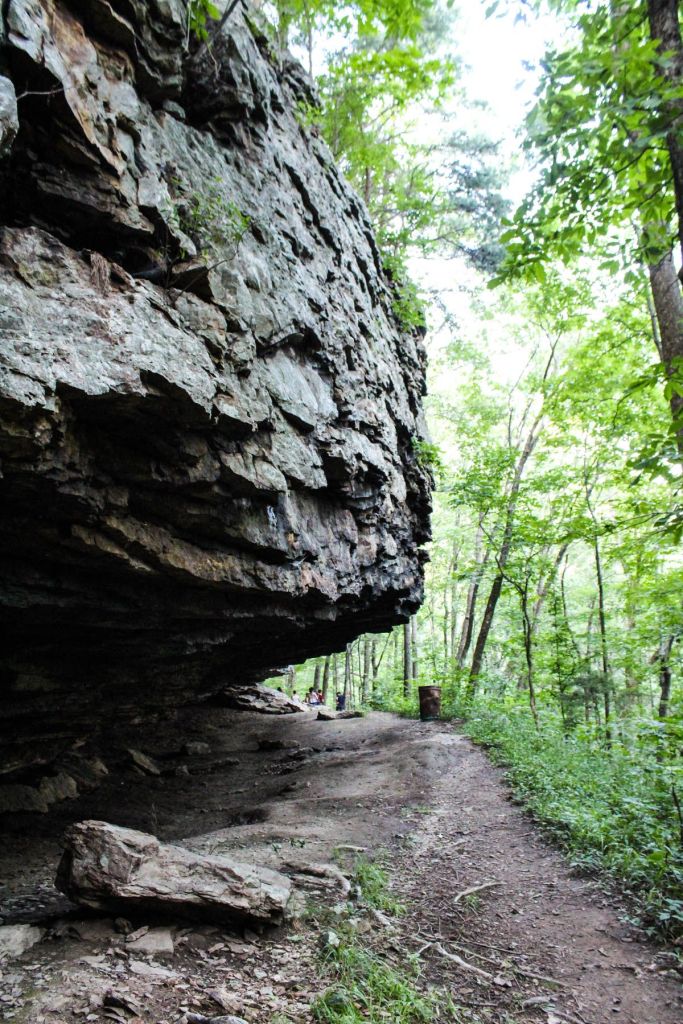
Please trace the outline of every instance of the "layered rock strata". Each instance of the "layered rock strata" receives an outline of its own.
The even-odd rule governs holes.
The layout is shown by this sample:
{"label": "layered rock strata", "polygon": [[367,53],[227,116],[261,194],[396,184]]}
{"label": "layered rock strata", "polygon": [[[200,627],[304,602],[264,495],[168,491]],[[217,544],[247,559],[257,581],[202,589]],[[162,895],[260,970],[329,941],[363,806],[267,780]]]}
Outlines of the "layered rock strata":
{"label": "layered rock strata", "polygon": [[57,886],[74,901],[89,908],[138,913],[148,910],[202,920],[221,922],[234,920],[270,924],[281,923],[292,895],[291,879],[277,871],[241,862],[229,856],[206,856],[178,846],[161,843],[152,835],[103,822],[90,820],[77,823],[67,830],[64,841],[65,847],[57,874]]}
{"label": "layered rock strata", "polygon": [[5,771],[50,759],[79,737],[105,731],[113,716],[154,709],[267,675],[273,668],[339,648],[357,634],[402,622],[421,600],[423,545],[428,535],[429,479],[418,457],[425,360],[418,333],[402,329],[364,207],[298,111],[311,100],[308,81],[293,60],[276,58],[246,9],[239,5],[210,47],[187,39],[187,0],[11,0],[2,6],[0,88],[0,560],[2,764]]}

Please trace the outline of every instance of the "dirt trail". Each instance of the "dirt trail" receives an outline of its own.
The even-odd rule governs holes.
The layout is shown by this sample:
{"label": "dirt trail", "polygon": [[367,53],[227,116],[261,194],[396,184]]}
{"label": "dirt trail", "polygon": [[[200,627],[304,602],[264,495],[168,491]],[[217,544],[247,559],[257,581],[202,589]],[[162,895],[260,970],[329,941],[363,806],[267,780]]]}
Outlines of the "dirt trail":
{"label": "dirt trail", "polygon": [[[438,738],[445,745],[441,774],[434,786],[430,811],[414,832],[411,856],[403,855],[398,876],[415,923],[419,923],[423,956],[430,959],[435,974],[446,975],[444,964],[453,969],[427,942],[437,939],[441,946],[500,978],[500,984],[489,986],[487,996],[470,973],[471,1003],[506,1003],[512,1011],[516,1004],[535,999],[533,974],[557,980],[560,986],[541,982],[535,986],[538,1000],[528,1004],[539,1012],[545,1007],[545,1020],[577,1020],[593,1024],[621,1021],[623,1024],[682,1024],[683,1005],[678,977],[671,971],[671,958],[642,941],[642,934],[625,922],[625,910],[599,884],[573,872],[564,857],[545,842],[526,814],[512,803],[500,774],[468,740],[446,730]],[[456,968],[454,975],[461,998],[468,971]],[[488,886],[456,902],[457,895],[484,884]],[[515,993],[516,985],[525,990],[522,995]]]}
{"label": "dirt trail", "polygon": [[[344,722],[320,723],[313,713],[277,719],[204,708],[183,713],[182,733],[174,722],[156,730],[152,754],[163,759],[165,774],[158,779],[116,769],[98,793],[61,807],[48,817],[26,816],[4,823],[0,835],[0,914],[5,921],[53,919],[46,940],[1,969],[0,1018],[33,1024],[114,1019],[174,1024],[186,1009],[211,1015],[230,1011],[258,1024],[280,1019],[309,1022],[311,999],[327,985],[316,963],[317,938],[306,924],[261,936],[172,924],[174,954],[133,954],[108,918],[87,921],[50,887],[62,828],[71,821],[93,816],[148,830],[206,851],[231,850],[291,873],[309,899],[331,906],[341,898],[337,879],[311,874],[341,845],[362,846],[370,852],[387,851],[394,888],[407,908],[396,933],[368,935],[399,963],[409,951],[420,951],[428,981],[444,987],[464,1010],[457,1020],[498,1024],[607,1024],[683,1024],[681,989],[669,958],[648,944],[623,918],[623,909],[594,882],[574,874],[560,854],[547,845],[524,812],[510,801],[501,773],[447,723],[422,724],[378,714]],[[207,741],[211,752],[195,757],[180,756],[179,745],[188,738]],[[102,1007],[109,991],[129,1002],[131,1010]],[[280,741],[280,749],[265,752],[258,747],[263,738]],[[141,736],[119,737],[120,745],[141,745]],[[134,925],[170,924],[142,919]]]}

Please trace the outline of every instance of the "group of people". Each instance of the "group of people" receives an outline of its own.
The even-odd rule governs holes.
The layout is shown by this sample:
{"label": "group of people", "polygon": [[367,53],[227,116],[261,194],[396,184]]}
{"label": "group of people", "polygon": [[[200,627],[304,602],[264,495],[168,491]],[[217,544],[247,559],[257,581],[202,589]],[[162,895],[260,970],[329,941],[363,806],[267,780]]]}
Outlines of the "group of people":
{"label": "group of people", "polygon": [[[308,691],[304,702],[310,706],[315,706],[324,705],[325,702],[322,690],[317,690],[312,686]],[[338,711],[345,711],[346,699],[344,692],[337,692],[335,708]]]}

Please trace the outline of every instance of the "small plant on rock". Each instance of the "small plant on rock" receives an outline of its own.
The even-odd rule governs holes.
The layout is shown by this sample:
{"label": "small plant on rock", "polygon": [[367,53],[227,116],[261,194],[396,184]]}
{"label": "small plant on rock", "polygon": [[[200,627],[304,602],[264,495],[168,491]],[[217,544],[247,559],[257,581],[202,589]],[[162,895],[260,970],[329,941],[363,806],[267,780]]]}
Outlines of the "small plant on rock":
{"label": "small plant on rock", "polygon": [[193,36],[202,41],[206,41],[209,36],[208,29],[208,25],[211,20],[218,20],[221,15],[219,10],[211,0],[190,0],[188,8],[187,37]]}
{"label": "small plant on rock", "polygon": [[215,246],[230,246],[236,249],[250,226],[251,220],[226,193],[226,183],[218,176],[204,183],[200,190],[189,191],[181,178],[173,177],[169,183],[174,193],[172,208],[166,212],[173,223],[191,239],[199,252],[203,252]]}

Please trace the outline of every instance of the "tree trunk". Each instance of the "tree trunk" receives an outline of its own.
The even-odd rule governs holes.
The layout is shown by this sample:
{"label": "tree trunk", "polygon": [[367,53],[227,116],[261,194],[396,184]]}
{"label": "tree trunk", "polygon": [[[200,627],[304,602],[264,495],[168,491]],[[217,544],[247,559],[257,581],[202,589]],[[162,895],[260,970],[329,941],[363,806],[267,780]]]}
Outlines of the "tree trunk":
{"label": "tree trunk", "polygon": [[314,670],[314,678],[313,687],[316,693],[320,690],[321,686],[321,677],[322,667],[319,662],[316,662]]}
{"label": "tree trunk", "polygon": [[371,644],[371,658],[372,668],[373,690],[378,677],[380,665],[380,659],[377,653],[377,640],[373,637]]}
{"label": "tree trunk", "polygon": [[332,658],[332,669],[333,685],[334,703],[336,704],[337,695],[340,692],[339,687],[339,679],[337,655],[333,653]]}
{"label": "tree trunk", "polygon": [[532,613],[530,617],[530,622],[532,635],[535,633],[546,598],[550,587],[555,579],[560,566],[565,556],[569,546],[569,541],[559,547],[553,566],[548,573],[543,579],[539,581]]}
{"label": "tree trunk", "polygon": [[[671,252],[654,261],[648,259],[648,270],[657,325],[655,339],[661,359],[669,376],[677,370],[675,361],[683,357],[683,299]],[[657,42],[660,53],[667,53],[667,59],[661,62],[658,70],[669,86],[680,91],[683,81],[683,53],[678,12],[678,0],[647,0],[648,16],[651,38]],[[666,138],[676,205],[678,235],[683,255],[683,146],[680,135],[683,124],[683,99],[679,98],[668,100],[664,112],[668,121]],[[683,455],[683,424],[680,417],[683,412],[683,397],[675,394],[669,399],[675,425],[678,449]],[[654,231],[656,238],[667,236],[667,225],[658,225]],[[643,226],[643,237],[647,246],[648,225]]]}
{"label": "tree trunk", "polygon": [[611,688],[606,625],[603,573],[598,538],[596,534],[594,538],[594,554],[598,592],[598,617],[600,637],[601,661],[603,684],[603,697],[605,721],[605,736],[608,746],[611,744],[611,730],[610,726],[611,708]]}
{"label": "tree trunk", "polygon": [[[478,679],[481,672],[486,645],[501,592],[504,578],[503,574],[506,566],[512,543],[514,520],[522,477],[527,463],[537,443],[539,435],[538,431],[542,420],[542,414],[538,414],[532,425],[517,463],[508,497],[502,541],[497,560],[498,570],[491,588],[477,638],[470,669],[467,691],[467,697],[470,701],[475,695]],[[546,378],[550,367],[550,361],[545,373]]]}
{"label": "tree trunk", "polygon": [[[402,677],[399,673],[400,651],[400,640],[399,629],[395,628],[392,633],[393,639],[392,664],[392,679],[396,684]],[[403,670],[401,667],[401,674]]]}
{"label": "tree trunk", "polygon": [[330,664],[331,660],[329,655],[325,659],[324,664],[322,681],[323,701],[326,705],[328,703],[330,676]]}
{"label": "tree trunk", "polygon": [[[676,361],[683,358],[683,297],[678,277],[674,265],[673,256],[670,251],[658,262],[648,267],[649,278],[658,330],[655,339],[661,360],[669,375],[676,371]],[[683,412],[683,397],[675,393],[671,396],[670,405],[674,421],[678,428],[676,434],[679,451],[683,452],[683,427],[680,423],[680,418]]]}
{"label": "tree trunk", "polygon": [[352,684],[352,644],[347,644],[345,653],[344,672],[344,693],[346,708],[349,709],[351,704],[353,695]]}
{"label": "tree trunk", "polygon": [[529,613],[528,590],[528,578],[524,585],[518,588],[523,620],[523,633],[526,668],[528,696],[530,708],[536,729],[539,729],[539,722],[533,673],[533,627],[531,617]]}
{"label": "tree trunk", "polygon": [[371,648],[369,639],[366,635],[364,638],[364,644],[363,653],[364,657],[363,666],[362,692],[362,700],[364,705],[369,702],[371,694]]}
{"label": "tree trunk", "polygon": [[469,585],[457,656],[457,667],[462,669],[471,643],[478,593],[482,577],[489,555],[488,548],[482,560],[481,552],[484,532],[482,518],[480,518],[475,538],[475,565]]}
{"label": "tree trunk", "polygon": [[417,616],[413,615],[410,622],[411,628],[411,634],[412,670],[411,675],[413,680],[417,681],[419,673],[418,669],[419,657],[419,646],[418,635]]}
{"label": "tree trunk", "polygon": [[[680,89],[683,84],[683,46],[679,21],[678,0],[648,0],[647,7],[651,38],[658,43],[659,53],[668,55],[666,59],[660,62],[659,71],[669,86],[680,93]],[[681,138],[681,130],[683,118],[683,98],[679,95],[668,101],[665,110],[668,121],[667,141],[674,191],[678,224],[678,234],[683,256],[683,142]]]}
{"label": "tree trunk", "polygon": [[668,716],[671,693],[671,689],[672,677],[670,663],[670,658],[675,636],[676,635],[672,634],[661,640],[656,656],[656,660],[659,664],[660,699],[658,709],[658,715],[661,720]]}
{"label": "tree trunk", "polygon": [[457,596],[458,586],[457,573],[459,561],[460,545],[454,540],[450,565],[444,587],[443,647],[444,674],[448,672],[449,663],[454,667],[456,654],[457,616]]}
{"label": "tree trunk", "polygon": [[411,636],[411,627],[410,620],[403,625],[403,694],[406,699],[410,697],[410,686],[412,678]]}

